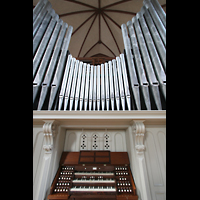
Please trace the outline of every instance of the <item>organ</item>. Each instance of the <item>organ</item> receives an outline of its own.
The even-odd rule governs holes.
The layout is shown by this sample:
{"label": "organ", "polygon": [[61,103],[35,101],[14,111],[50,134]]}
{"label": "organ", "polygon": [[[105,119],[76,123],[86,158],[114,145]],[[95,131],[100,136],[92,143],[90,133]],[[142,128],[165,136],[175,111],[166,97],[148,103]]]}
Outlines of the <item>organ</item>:
{"label": "organ", "polygon": [[[157,0],[144,0],[141,10],[127,22],[121,25],[121,29],[124,46],[124,50],[119,55],[104,63],[89,64],[74,57],[68,49],[72,34],[73,27],[62,21],[56,13],[48,0],[40,0],[33,10],[33,106],[34,114],[41,119],[40,124],[48,119],[60,123],[57,136],[49,132],[45,125],[35,138],[34,149],[34,158],[38,159],[34,169],[35,176],[34,183],[34,199],[47,199],[69,199],[73,200],[88,199],[98,200],[102,199],[119,200],[144,198],[154,191],[154,183],[153,188],[143,187],[144,183],[148,185],[148,174],[144,175],[147,169],[145,161],[138,160],[134,154],[130,153],[135,149],[137,153],[144,153],[145,147],[143,143],[144,132],[139,122],[139,131],[135,133],[130,126],[126,131],[131,135],[137,135],[133,138],[126,133],[126,142],[130,141],[130,146],[124,151],[128,151],[134,160],[131,164],[132,170],[136,170],[135,179],[131,171],[129,159],[127,152],[89,151],[71,152],[90,148],[85,148],[86,143],[80,143],[80,149],[73,150],[69,148],[69,152],[63,152],[60,161],[57,172],[53,171],[57,168],[58,160],[56,156],[60,157],[64,142],[57,138],[64,134],[66,124],[70,124],[79,114],[86,117],[90,116],[91,122],[84,126],[80,118],[78,126],[72,125],[72,129],[80,128],[81,129],[94,127],[93,113],[101,128],[109,127],[116,128],[111,123],[116,124],[120,121],[131,120],[125,125],[120,125],[123,130],[134,119],[145,120],[145,116],[138,111],[134,112],[134,110],[165,110],[166,106],[166,16]],[[107,139],[103,146],[95,143],[90,149],[110,149],[111,143]],[[158,142],[165,142],[161,133],[156,133],[159,138]],[[154,149],[150,149],[152,154],[150,159],[157,159]],[[152,134],[148,132],[149,136],[145,138],[152,144]],[[102,116],[112,116],[113,123],[105,117],[102,123]],[[49,110],[49,116],[41,117],[45,110]],[[44,132],[45,144],[42,149],[42,136]],[[155,193],[158,197],[150,199],[159,199],[160,193]],[[155,124],[160,120],[155,116]],[[120,139],[112,140],[117,144]],[[161,185],[166,185],[160,181],[159,192]],[[74,136],[77,141],[83,140]],[[147,115],[147,120],[151,114],[151,111]],[[134,167],[140,162],[138,169]],[[51,183],[50,195],[48,191]],[[158,181],[161,176],[158,172]],[[44,149],[45,153],[41,153]],[[138,190],[137,195],[136,186]]]}
{"label": "organ", "polygon": [[138,198],[135,185],[130,167],[129,157],[127,152],[94,151],[82,151],[78,152],[63,152],[60,161],[58,170],[52,183],[48,197],[49,200],[57,199],[69,199],[73,200],[90,199],[100,200],[102,199],[119,200],[123,200],[127,199],[132,200],[137,200]]}

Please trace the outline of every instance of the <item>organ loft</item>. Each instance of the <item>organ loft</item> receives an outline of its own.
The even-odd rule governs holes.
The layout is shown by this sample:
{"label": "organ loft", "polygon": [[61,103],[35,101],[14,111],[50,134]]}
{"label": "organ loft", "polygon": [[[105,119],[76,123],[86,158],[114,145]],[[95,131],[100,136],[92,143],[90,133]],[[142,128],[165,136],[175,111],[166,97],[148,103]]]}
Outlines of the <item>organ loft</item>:
{"label": "organ loft", "polygon": [[166,0],[127,0],[123,1],[85,0],[74,1],[70,0],[33,0],[33,9],[33,200],[58,200],[63,199],[80,200],[87,199],[100,200],[104,199],[117,200],[161,200],[166,199]]}

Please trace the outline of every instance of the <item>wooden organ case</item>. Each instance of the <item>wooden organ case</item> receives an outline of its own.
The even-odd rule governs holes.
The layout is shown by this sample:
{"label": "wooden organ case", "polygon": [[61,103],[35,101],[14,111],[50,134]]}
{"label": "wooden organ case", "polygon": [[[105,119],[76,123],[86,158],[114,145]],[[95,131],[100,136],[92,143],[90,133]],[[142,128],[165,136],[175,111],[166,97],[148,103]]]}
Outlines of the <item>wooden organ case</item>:
{"label": "wooden organ case", "polygon": [[136,193],[136,189],[130,167],[128,152],[93,151],[81,151],[79,152],[63,152],[60,160],[59,167],[52,184],[48,198],[50,200],[70,199],[71,200],[84,200],[88,199],[103,200],[109,199],[110,200],[137,200],[138,198]]}

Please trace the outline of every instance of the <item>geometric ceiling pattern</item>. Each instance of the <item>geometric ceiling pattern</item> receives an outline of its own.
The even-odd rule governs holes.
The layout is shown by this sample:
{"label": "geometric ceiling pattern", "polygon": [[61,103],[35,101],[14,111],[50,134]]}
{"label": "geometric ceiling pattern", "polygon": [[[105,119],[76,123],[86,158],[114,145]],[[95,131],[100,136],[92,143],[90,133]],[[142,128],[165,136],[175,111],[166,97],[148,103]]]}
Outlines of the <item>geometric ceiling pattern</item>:
{"label": "geometric ceiling pattern", "polygon": [[[121,24],[125,23],[130,20],[139,12],[143,5],[143,0],[80,0],[76,1],[72,0],[49,0],[53,8],[60,18],[69,25],[73,26],[73,31],[69,46],[69,50],[73,57],[87,57],[102,56],[113,57],[120,56],[118,55],[124,51],[124,47],[121,29]],[[166,13],[166,0],[158,0],[158,1]],[[37,4],[39,0],[33,0],[33,8]]]}

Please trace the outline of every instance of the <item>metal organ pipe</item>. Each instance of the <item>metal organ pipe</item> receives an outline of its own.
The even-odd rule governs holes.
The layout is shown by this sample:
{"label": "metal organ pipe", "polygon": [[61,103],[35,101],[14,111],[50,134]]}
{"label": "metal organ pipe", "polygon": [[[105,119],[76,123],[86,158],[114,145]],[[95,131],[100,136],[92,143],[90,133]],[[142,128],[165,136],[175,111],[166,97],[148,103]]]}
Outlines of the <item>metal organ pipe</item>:
{"label": "metal organ pipe", "polygon": [[33,39],[35,35],[43,20],[48,11],[52,6],[50,2],[48,1],[41,10],[41,11],[38,15],[33,23]]}
{"label": "metal organ pipe", "polygon": [[94,66],[92,65],[91,64],[90,78],[90,84],[89,89],[90,87],[89,92],[89,109],[91,112],[92,106],[92,102],[93,88],[94,83],[93,82],[94,75],[93,74],[93,70]]}
{"label": "metal organ pipe", "polygon": [[109,66],[109,78],[110,88],[110,92],[111,106],[113,112],[114,110],[114,97],[115,97],[114,93],[113,78],[112,63],[111,61],[108,62]]}
{"label": "metal organ pipe", "polygon": [[[68,25],[61,20],[52,8],[48,0],[40,0],[33,11],[33,105],[39,110],[46,109],[50,110],[79,111],[77,110],[94,111],[130,111],[135,109],[139,110],[144,109],[151,110],[153,105],[154,109],[162,110],[162,105],[166,98],[166,50],[163,38],[165,30],[165,15],[156,0],[145,0],[141,11],[126,24],[121,24],[122,35],[125,49],[125,52],[121,54],[111,61],[106,62],[99,65],[91,65],[78,60],[69,53],[68,48],[72,33],[73,27]],[[160,91],[163,93],[162,102]]]}
{"label": "metal organ pipe", "polygon": [[[53,78],[54,69],[56,68],[57,61],[59,57],[59,51],[60,51],[63,39],[66,32],[67,26],[65,22],[64,24],[62,20],[60,23],[61,23],[62,27],[59,33],[58,39],[57,40],[56,45],[54,49],[53,54],[51,57],[51,58],[46,74],[42,84],[42,89],[40,95],[38,106],[38,110],[42,110],[41,109],[44,104],[44,102],[46,98],[47,93],[48,93],[51,82]],[[57,33],[58,35],[58,32]]]}
{"label": "metal organ pipe", "polygon": [[97,68],[98,67],[94,66],[94,76],[93,80],[94,78],[93,87],[93,110],[97,109],[96,108],[97,96],[97,83],[96,85],[97,81]]}
{"label": "metal organ pipe", "polygon": [[[35,75],[37,67],[36,65],[33,72],[33,77],[35,76],[34,80],[33,81],[33,102],[34,102],[38,92],[38,90],[41,85],[48,63],[52,50],[53,46],[52,43],[54,44],[55,42],[54,37],[52,37],[48,45],[48,47],[47,44],[51,33],[52,32],[57,20],[58,20],[58,16],[57,15],[56,19],[51,18],[53,19],[52,20],[47,30],[47,34],[44,35],[47,37],[43,37],[43,39],[42,41],[35,57],[37,57],[36,59],[34,58],[33,63],[33,67],[35,63],[34,62],[36,60],[37,64],[39,64],[39,61],[37,60],[41,60],[42,55],[44,50],[45,52],[41,62],[38,70],[36,76]],[[46,51],[45,50],[45,47],[46,49]]]}
{"label": "metal organ pipe", "polygon": [[131,86],[137,109],[140,110],[141,110],[140,96],[139,91],[139,85],[137,77],[133,60],[133,56],[131,52],[131,46],[127,31],[126,26],[127,25],[123,24],[121,26],[123,39],[124,43],[124,45],[126,53],[127,62],[129,71]]}
{"label": "metal organ pipe", "polygon": [[75,109],[74,109],[76,112],[78,105],[79,98],[80,92],[80,88],[81,84],[80,86],[81,79],[82,69],[83,62],[81,61],[79,64],[79,68],[78,77],[76,89],[75,98]]}
{"label": "metal organ pipe", "polygon": [[47,2],[49,0],[40,0],[37,4],[33,10],[33,24],[37,16],[40,12],[42,8]]}
{"label": "metal organ pipe", "polygon": [[89,86],[89,76],[90,68],[90,64],[87,64],[87,68],[86,72],[87,70],[86,77],[85,89],[85,93],[84,97],[85,95],[84,100],[85,98],[84,103],[84,110],[86,111],[87,110],[88,100]]}
{"label": "metal organ pipe", "polygon": [[165,27],[166,27],[166,14],[164,10],[163,10],[161,6],[157,0],[151,0],[151,2],[159,16],[161,20]]}
{"label": "metal organ pipe", "polygon": [[132,19],[133,23],[137,24],[138,26],[138,21],[139,19],[140,23],[142,29],[144,33],[144,36],[146,40],[147,46],[149,50],[153,64],[156,74],[162,90],[164,96],[166,99],[166,76],[162,66],[162,64],[161,62],[155,46],[151,36],[150,34],[147,26],[143,16],[141,12],[137,13],[136,18],[134,18]]}
{"label": "metal organ pipe", "polygon": [[105,65],[105,82],[106,96],[106,107],[108,112],[109,108],[109,98],[110,100],[109,93],[109,82],[108,73],[109,75],[108,68],[108,63],[103,64]]}
{"label": "metal organ pipe", "polygon": [[68,105],[68,101],[70,97],[70,95],[69,97],[71,87],[73,72],[74,72],[74,68],[76,59],[74,58],[72,58],[70,69],[69,78],[68,79],[66,91],[65,95],[64,104],[64,110],[66,110]]}
{"label": "metal organ pipe", "polygon": [[129,34],[130,35],[132,47],[134,55],[136,66],[136,67],[138,74],[140,86],[142,91],[145,103],[147,110],[151,110],[150,99],[148,85],[149,87],[149,84],[146,78],[146,75],[144,70],[142,61],[140,55],[138,46],[134,29],[133,28],[131,21],[127,22]]}
{"label": "metal organ pipe", "polygon": [[72,60],[72,56],[70,55],[68,55],[67,63],[66,66],[63,79],[62,82],[62,84],[59,96],[59,105],[58,110],[61,110],[61,108],[63,101],[66,89],[67,82],[70,68],[71,60]]}
{"label": "metal organ pipe", "polygon": [[61,79],[63,73],[65,61],[66,60],[66,56],[69,43],[68,41],[71,37],[72,32],[73,28],[72,26],[69,26],[67,31],[67,35],[64,40],[61,51],[61,54],[59,58],[58,65],[56,69],[56,70],[53,81],[51,85],[51,91],[49,103],[48,108],[48,110],[52,110],[51,109],[53,105],[54,100],[56,97],[57,91],[58,93],[58,88],[60,87]]}
{"label": "metal organ pipe", "polygon": [[142,7],[141,11],[143,14],[145,18],[145,20],[151,33],[151,35],[154,41],[154,43],[157,49],[161,59],[164,69],[166,70],[166,49],[159,34],[157,30],[149,13],[148,9],[145,8],[147,7]]}
{"label": "metal organ pipe", "polygon": [[125,63],[124,54],[120,54],[120,56],[122,67],[122,71],[124,84],[125,92],[126,100],[129,112],[131,109],[130,94],[128,81],[126,67]]}
{"label": "metal organ pipe", "polygon": [[97,65],[97,109],[99,112],[100,108],[100,65]]}
{"label": "metal organ pipe", "polygon": [[86,66],[88,64],[84,63],[83,66],[82,79],[81,84],[80,99],[80,104],[79,102],[80,106],[79,105],[80,109],[81,110],[82,110],[84,98],[84,94],[85,82]]}
{"label": "metal organ pipe", "polygon": [[161,37],[165,46],[166,46],[166,29],[157,13],[155,9],[149,0],[144,0],[143,3],[145,6],[149,11],[151,15]]}

